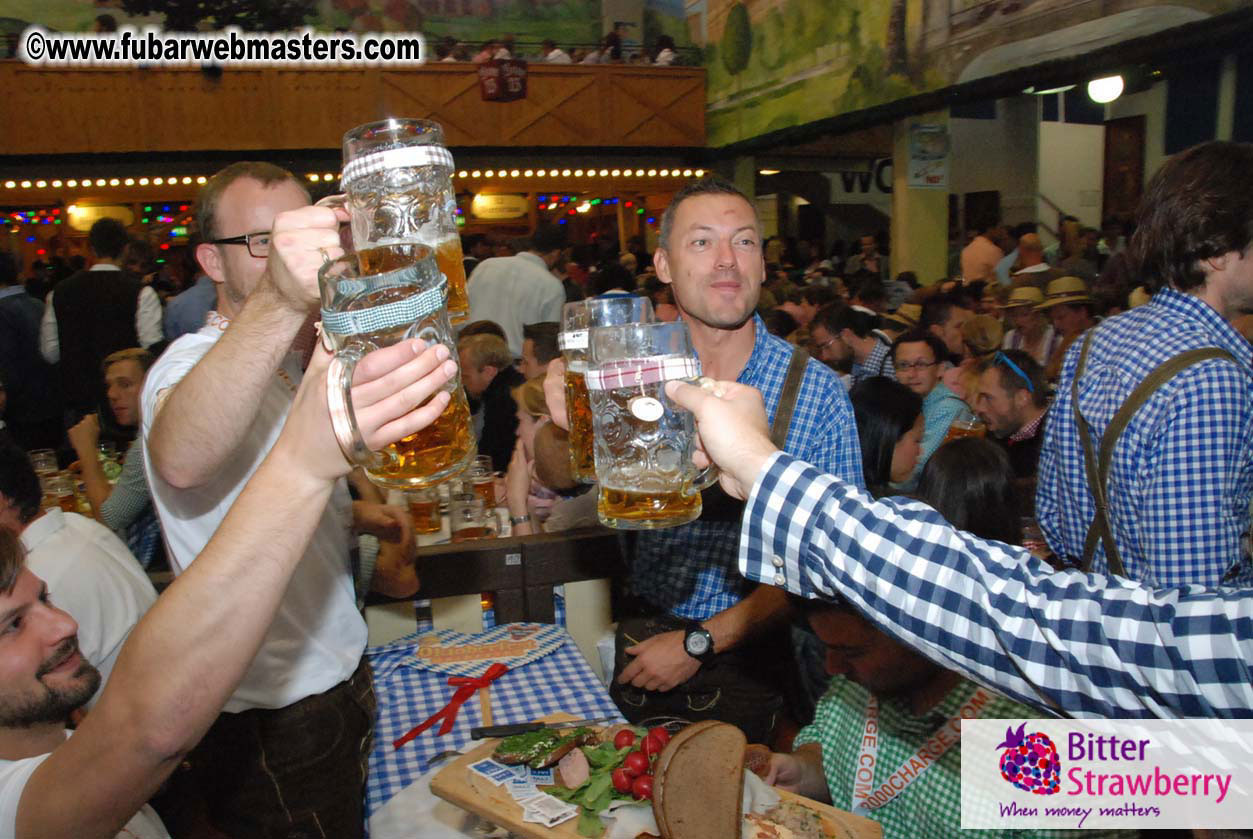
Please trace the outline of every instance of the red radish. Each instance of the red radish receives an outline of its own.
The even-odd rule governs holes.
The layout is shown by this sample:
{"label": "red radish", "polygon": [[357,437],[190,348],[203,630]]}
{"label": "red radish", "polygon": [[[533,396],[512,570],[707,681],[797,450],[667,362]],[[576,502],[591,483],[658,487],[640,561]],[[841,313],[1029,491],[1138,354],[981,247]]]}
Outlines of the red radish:
{"label": "red radish", "polygon": [[652,775],[648,774],[644,774],[634,779],[632,786],[632,794],[638,800],[651,800],[653,795],[653,785],[654,779]]}
{"label": "red radish", "polygon": [[618,767],[612,771],[611,776],[612,783],[616,791],[623,794],[627,794],[631,793],[633,784],[633,776],[623,767]]}
{"label": "red radish", "polygon": [[670,734],[667,729],[661,726],[650,728],[648,735],[655,737],[659,740],[663,748],[668,743],[671,738]]}
{"label": "red radish", "polygon": [[636,751],[628,754],[624,760],[623,768],[627,773],[633,777],[639,776],[649,771],[649,760],[647,756],[641,752]]}
{"label": "red radish", "polygon": [[636,740],[636,736],[634,732],[628,729],[623,729],[616,734],[613,741],[614,748],[617,749],[627,748],[633,746]]}
{"label": "red radish", "polygon": [[654,735],[650,733],[644,737],[641,744],[640,751],[650,758],[660,753],[664,746],[663,742]]}

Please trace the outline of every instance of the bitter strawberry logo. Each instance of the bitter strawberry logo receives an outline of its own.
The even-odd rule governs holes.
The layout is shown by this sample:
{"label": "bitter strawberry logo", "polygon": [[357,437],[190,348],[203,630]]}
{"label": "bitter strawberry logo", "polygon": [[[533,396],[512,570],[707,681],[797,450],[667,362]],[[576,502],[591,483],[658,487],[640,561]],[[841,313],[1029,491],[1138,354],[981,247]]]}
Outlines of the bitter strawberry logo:
{"label": "bitter strawberry logo", "polygon": [[1039,795],[1055,795],[1060,789],[1060,763],[1057,749],[1050,737],[1040,731],[1024,734],[1026,726],[1025,722],[1015,731],[1012,726],[1007,728],[1005,741],[996,747],[1004,749],[1000,759],[1000,770],[1003,778],[1020,789]]}

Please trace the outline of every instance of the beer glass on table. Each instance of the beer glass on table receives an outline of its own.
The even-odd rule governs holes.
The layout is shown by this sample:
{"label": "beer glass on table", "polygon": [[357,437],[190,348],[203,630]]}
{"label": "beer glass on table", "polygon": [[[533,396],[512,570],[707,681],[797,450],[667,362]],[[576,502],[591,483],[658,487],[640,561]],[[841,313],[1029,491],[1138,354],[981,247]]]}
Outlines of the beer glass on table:
{"label": "beer glass on table", "polygon": [[394,118],[353,128],[343,136],[343,189],[346,194],[346,206],[350,214],[353,246],[360,253],[362,269],[371,273],[389,271],[411,258],[415,248],[423,244],[429,247],[448,284],[448,315],[452,324],[465,323],[469,310],[462,251],[455,221],[456,200],[451,181],[454,163],[445,143],[441,125],[428,120]]}
{"label": "beer glass on table", "polygon": [[360,436],[349,394],[356,363],[369,351],[413,338],[446,344],[454,361],[458,356],[445,305],[445,282],[427,246],[380,246],[397,249],[384,262],[395,267],[385,270],[365,267],[359,254],[349,254],[328,263],[319,271],[323,334],[335,353],[327,394],[336,430],[346,454],[364,468],[369,480],[382,487],[404,490],[426,487],[463,472],[478,452],[471,429],[470,412],[459,374],[445,386],[452,398],[441,416],[432,425],[377,452],[369,450]]}
{"label": "beer glass on table", "polygon": [[593,421],[596,476],[599,483],[598,516],[601,523],[618,529],[656,529],[684,524],[699,517],[702,509],[700,490],[711,483],[716,474],[712,469],[699,471],[692,462],[695,434],[694,416],[671,401],[664,391],[665,382],[674,379],[695,383],[700,373],[699,359],[693,349],[687,327],[681,321],[592,328],[589,332],[589,364],[586,376]]}
{"label": "beer glass on table", "polygon": [[566,364],[565,385],[572,476],[578,482],[589,483],[596,480],[593,447],[592,415],[585,378],[587,369],[588,330],[593,327],[618,325],[642,322],[652,322],[656,319],[649,298],[635,295],[615,294],[569,303],[563,308],[562,329],[557,338]]}
{"label": "beer glass on table", "polygon": [[439,532],[442,528],[442,519],[440,511],[440,500],[438,491],[432,486],[406,492],[414,533],[426,535]]}
{"label": "beer glass on table", "polygon": [[449,511],[451,542],[457,542],[496,537],[498,528],[494,511],[486,507],[479,496],[471,491],[452,494]]}

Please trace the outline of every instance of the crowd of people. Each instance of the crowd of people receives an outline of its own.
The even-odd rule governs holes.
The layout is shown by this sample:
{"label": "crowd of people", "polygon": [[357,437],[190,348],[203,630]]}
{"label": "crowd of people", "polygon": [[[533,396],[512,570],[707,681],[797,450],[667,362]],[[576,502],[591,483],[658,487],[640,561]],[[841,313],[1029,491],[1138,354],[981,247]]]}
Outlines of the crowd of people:
{"label": "crowd of people", "polygon": [[539,63],[556,64],[636,64],[659,66],[670,66],[680,62],[680,57],[673,37],[665,33],[657,35],[650,47],[625,45],[623,34],[619,29],[614,29],[604,35],[596,45],[569,45],[565,49],[552,39],[544,39],[535,50],[519,45],[512,34],[487,40],[475,47],[450,36],[441,37],[434,46],[434,61],[441,63],[466,62],[480,64],[495,60],[522,59]]}
{"label": "crowd of people", "polygon": [[[499,474],[497,497],[518,536],[595,524],[597,490],[573,480],[559,339],[562,306],[587,295],[646,295],[660,320],[683,318],[702,369],[702,385],[669,383],[667,396],[695,414],[701,441],[696,464],[721,467],[697,521],[635,535],[621,588],[610,694],[626,718],[721,719],[773,748],[768,780],[878,820],[889,837],[960,834],[960,743],[890,794],[866,798],[852,776],[867,718],[878,720],[884,766],[912,756],[940,724],[970,708],[979,717],[1253,716],[1253,570],[1248,549],[1253,480],[1253,363],[1246,316],[1253,306],[1253,147],[1218,141],[1176,155],[1151,179],[1130,238],[1081,230],[1054,253],[1024,228],[1011,250],[998,225],[986,225],[957,255],[961,276],[922,286],[907,273],[889,279],[886,241],[868,234],[849,257],[763,235],[753,203],[730,183],[709,177],[680,188],[663,215],[654,252],[640,239],[571,249],[562,227],[541,227],[522,243],[465,237],[470,315],[453,348],[410,341],[370,354],[359,364],[352,402],[367,444],[375,449],[430,424],[448,404],[444,384],[459,371],[479,448]],[[33,297],[11,255],[0,253],[0,380],[6,400],[0,467],[0,835],[301,835],[360,836],[375,705],[359,594],[370,588],[401,598],[419,591],[409,511],[391,506],[345,459],[331,431],[324,384],[328,358],[316,339],[317,268],[339,255],[343,209],[313,204],[301,180],[269,163],[232,163],[208,181],[196,201],[198,281],[167,304],[125,264],[126,230],[106,218],[89,233],[94,263]],[[50,505],[30,449],[59,448],[62,461],[77,458],[86,495],[82,515]],[[158,542],[176,581],[159,598],[141,567]],[[122,472],[112,484],[97,456],[104,434],[127,442]],[[1144,300],[1111,297],[1134,281]]]}

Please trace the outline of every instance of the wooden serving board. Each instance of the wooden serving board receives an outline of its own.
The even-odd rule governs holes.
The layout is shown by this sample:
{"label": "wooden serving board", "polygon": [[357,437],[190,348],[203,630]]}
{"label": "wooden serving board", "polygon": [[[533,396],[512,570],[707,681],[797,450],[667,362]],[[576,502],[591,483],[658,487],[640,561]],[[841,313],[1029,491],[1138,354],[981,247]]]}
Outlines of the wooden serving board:
{"label": "wooden serving board", "polygon": [[[526,839],[582,839],[577,832],[578,819],[574,818],[552,828],[523,820],[523,810],[504,787],[499,787],[469,771],[469,765],[491,756],[499,740],[491,739],[454,760],[433,778],[430,786],[434,794]],[[882,828],[878,823],[784,790],[776,790],[783,801],[794,801],[818,813],[822,822],[826,839],[882,839]],[[555,714],[542,719],[547,722],[558,722],[574,719],[568,714]]]}

